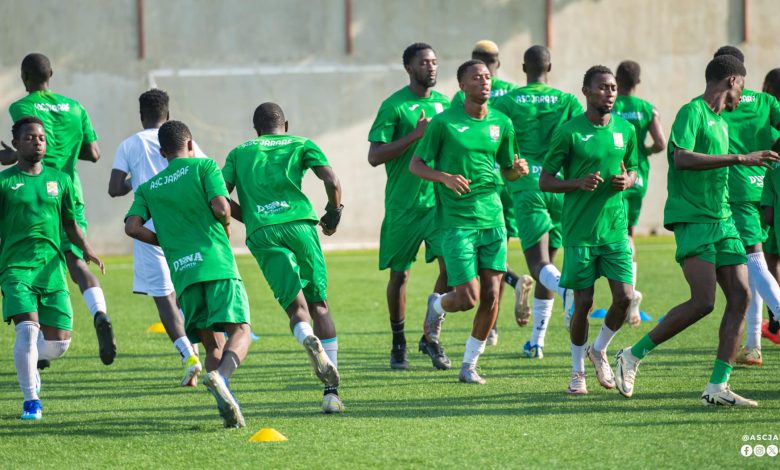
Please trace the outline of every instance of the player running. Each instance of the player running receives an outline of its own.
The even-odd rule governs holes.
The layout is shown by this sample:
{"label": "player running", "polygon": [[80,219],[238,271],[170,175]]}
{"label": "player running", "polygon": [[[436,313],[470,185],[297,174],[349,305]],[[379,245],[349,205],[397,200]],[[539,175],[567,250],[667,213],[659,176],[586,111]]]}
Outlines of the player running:
{"label": "player running", "polygon": [[[233,217],[246,224],[247,245],[257,261],[277,301],[288,315],[292,333],[308,354],[316,374],[325,385],[322,406],[323,413],[341,413],[345,409],[337,390],[340,378],[337,368],[338,343],[335,326],[327,302],[327,276],[324,258],[316,229],[318,220],[326,236],[335,233],[341,216],[341,185],[326,157],[316,144],[306,138],[287,134],[288,123],[280,106],[270,102],[259,105],[254,112],[253,123],[258,137],[235,148],[228,154],[223,172],[229,193],[236,187],[240,206],[234,204]],[[328,198],[324,216],[319,220],[307,196],[300,190],[303,177],[309,168],[323,182]]]}
{"label": "player running", "polygon": [[750,296],[746,269],[747,257],[728,205],[728,168],[738,165],[765,166],[780,159],[774,151],[762,151],[745,154],[728,154],[729,128],[721,113],[733,111],[738,105],[744,85],[745,67],[736,57],[724,55],[711,60],[705,70],[706,87],[703,94],[682,107],[675,118],[668,148],[668,194],[664,214],[664,227],[674,231],[677,248],[675,257],[680,264],[691,291],[691,299],[671,309],[657,326],[635,344],[618,352],[615,373],[617,388],[626,398],[633,395],[636,374],[640,361],[657,346],[673,337],[711,312],[714,308],[716,283],[720,285],[727,300],[720,328],[717,356],[710,379],[701,397],[703,405],[744,406],[757,406],[757,402],[742,397],[731,391],[728,382],[741,337],[744,319]]}
{"label": "player running", "polygon": [[17,164],[0,173],[0,286],[3,296],[2,306],[4,322],[14,322],[16,336],[13,355],[18,380],[24,396],[22,420],[41,420],[42,407],[39,397],[41,384],[37,366],[39,360],[51,360],[61,357],[70,345],[73,316],[65,274],[65,256],[62,250],[61,232],[66,233],[72,243],[80,249],[86,262],[95,262],[104,273],[103,264],[87,243],[77,224],[73,196],[73,187],[70,177],[62,172],[41,164],[47,150],[47,143],[43,120],[25,115],[14,122],[12,144],[16,149]]}
{"label": "player running", "polygon": [[[414,43],[403,51],[403,65],[409,77],[409,84],[396,92],[382,103],[369,133],[370,147],[367,160],[373,167],[384,164],[387,176],[385,192],[385,213],[380,234],[379,270],[391,269],[387,289],[387,300],[392,334],[391,369],[408,369],[405,329],[406,307],[406,290],[411,268],[420,246],[424,241],[426,262],[431,262],[438,257],[439,275],[433,288],[436,293],[448,292],[446,271],[441,256],[440,240],[435,219],[435,198],[432,185],[409,173],[409,162],[426,130],[430,118],[449,107],[449,98],[433,89],[437,81],[438,62],[433,47],[424,43]],[[449,369],[452,364],[439,343],[431,340],[424,333],[419,342],[419,350],[430,357],[434,368]]]}
{"label": "player running", "polygon": [[[623,209],[623,192],[636,182],[637,156],[635,130],[629,122],[611,113],[617,94],[617,83],[610,69],[603,66],[592,66],[584,75],[583,90],[586,100],[585,114],[576,117],[561,126],[556,133],[544,162],[539,181],[540,190],[564,193],[563,222],[564,263],[560,284],[574,291],[574,308],[570,328],[572,362],[572,374],[567,393],[578,395],[587,393],[584,363],[585,355],[593,363],[599,383],[608,390],[616,386],[606,353],[607,346],[625,321],[633,295],[631,263],[631,248],[628,239],[626,215]],[[595,281],[602,276],[607,278],[613,298],[598,336],[591,346],[587,345],[589,324],[588,315],[593,303]],[[562,170],[563,180],[556,176]]]}
{"label": "player running", "polygon": [[[192,158],[195,154],[192,136],[186,125],[178,121],[168,121],[161,126],[158,133],[161,154],[169,161],[168,167],[137,188],[133,203],[126,216],[125,231],[129,236],[145,243],[161,247],[168,263],[178,300],[185,314],[185,331],[191,342],[203,342],[206,351],[205,366],[208,372],[203,382],[214,397],[225,427],[243,427],[245,423],[238,403],[229,388],[228,380],[246,356],[251,341],[250,318],[247,295],[237,268],[229,241],[231,209],[224,180],[215,162],[207,158]],[[150,219],[154,219],[156,233],[143,226]],[[223,332],[229,336],[226,342]]]}
{"label": "player running", "polygon": [[[638,222],[643,200],[647,192],[649,177],[649,155],[662,151],[666,148],[666,141],[658,110],[650,103],[635,96],[640,79],[641,70],[639,64],[629,60],[620,63],[616,71],[616,79],[618,87],[618,95],[613,108],[613,113],[630,122],[634,127],[636,132],[638,163],[636,183],[622,194],[627,215],[629,240],[632,251],[632,275],[634,292],[627,321],[632,326],[637,326],[641,323],[640,308],[642,293],[636,289],[637,272],[636,250],[633,238],[634,229]],[[646,138],[649,133],[653,142],[649,147],[645,146]]]}
{"label": "player running", "polygon": [[[123,196],[133,191],[168,166],[168,162],[160,153],[158,134],[159,127],[169,119],[169,98],[166,92],[158,89],[152,89],[139,96],[140,116],[143,130],[124,140],[118,147],[109,183],[108,192],[111,197]],[[148,244],[137,240],[133,240],[133,292],[150,296],[154,299],[160,318],[170,339],[181,356],[185,370],[181,386],[196,386],[202,366],[192,345],[185,333],[183,318],[176,301],[176,296],[162,249],[158,246]],[[193,149],[196,157],[206,157],[199,148],[193,141]],[[149,219],[143,226],[154,232],[153,221]]]}
{"label": "player running", "polygon": [[[100,157],[96,134],[85,109],[76,101],[52,92],[48,86],[53,73],[49,59],[41,54],[34,53],[26,56],[21,63],[21,77],[28,95],[12,104],[9,110],[13,122],[24,116],[35,116],[43,121],[47,137],[47,153],[42,164],[66,173],[72,179],[76,221],[86,237],[87,223],[84,212],[84,198],[76,167],[77,160],[97,162]],[[80,249],[71,244],[65,233],[60,236],[69,273],[73,281],[78,285],[87,306],[92,316],[97,335],[101,361],[107,365],[112,363],[116,355],[116,345],[103,291],[97,277],[89,271]],[[4,148],[0,153],[0,163],[8,165],[18,160],[14,151],[3,143]],[[43,369],[49,365],[43,360],[38,366]]]}
{"label": "player running", "polygon": [[546,333],[552,313],[554,296],[557,292],[564,300],[565,321],[567,328],[573,306],[573,291],[568,291],[559,284],[560,274],[553,261],[562,241],[561,230],[561,217],[563,206],[563,194],[540,191],[538,181],[545,155],[555,132],[564,123],[583,112],[582,107],[574,95],[558,90],[547,85],[551,64],[550,52],[545,46],[535,45],[525,51],[523,68],[527,81],[526,86],[514,89],[494,103],[493,108],[507,115],[513,123],[518,151],[529,162],[530,174],[526,177],[507,183],[512,195],[516,220],[523,220],[518,226],[521,245],[530,273],[536,281],[532,308],[533,314],[533,328],[531,338],[523,345],[523,357],[542,359]]}
{"label": "player running", "polygon": [[461,65],[457,72],[458,85],[465,93],[464,106],[451,108],[433,118],[411,161],[409,170],[421,178],[434,182],[438,204],[436,211],[442,238],[442,248],[450,285],[455,290],[445,294],[434,293],[429,296],[426,319],[429,340],[437,341],[446,312],[468,311],[479,303],[470,337],[467,342],[459,377],[460,382],[484,384],[485,380],[477,374],[476,365],[497,315],[499,290],[506,264],[506,232],[503,220],[495,165],[499,164],[504,177],[514,180],[528,173],[528,165],[514,154],[514,131],[508,118],[499,112],[489,109],[487,103],[490,96],[490,73],[483,61],[471,60]]}

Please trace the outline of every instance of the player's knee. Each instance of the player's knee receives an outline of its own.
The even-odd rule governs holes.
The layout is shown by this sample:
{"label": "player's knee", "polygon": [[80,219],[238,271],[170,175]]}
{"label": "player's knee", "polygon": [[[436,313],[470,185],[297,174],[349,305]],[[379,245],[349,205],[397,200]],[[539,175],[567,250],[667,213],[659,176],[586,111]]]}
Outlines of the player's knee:
{"label": "player's knee", "polygon": [[479,295],[477,289],[469,289],[458,296],[459,304],[459,310],[464,311],[473,309],[477,304],[479,300]]}
{"label": "player's knee", "polygon": [[693,306],[694,313],[699,317],[703,317],[711,313],[714,309],[714,300],[707,299],[703,299],[698,301],[694,301]]}
{"label": "player's knee", "polygon": [[589,312],[593,305],[594,299],[592,294],[579,294],[575,296],[575,310],[580,311]]}
{"label": "player's knee", "polygon": [[312,304],[311,305],[310,311],[315,323],[319,319],[331,316],[330,315],[329,309],[324,302],[317,302]]}
{"label": "player's knee", "polygon": [[616,307],[621,311],[626,311],[629,309],[632,299],[628,292],[622,292],[613,298],[613,302]]}
{"label": "player's knee", "polygon": [[410,275],[409,271],[399,272],[391,271],[389,282],[389,286],[394,290],[398,290],[399,289],[408,282]]}

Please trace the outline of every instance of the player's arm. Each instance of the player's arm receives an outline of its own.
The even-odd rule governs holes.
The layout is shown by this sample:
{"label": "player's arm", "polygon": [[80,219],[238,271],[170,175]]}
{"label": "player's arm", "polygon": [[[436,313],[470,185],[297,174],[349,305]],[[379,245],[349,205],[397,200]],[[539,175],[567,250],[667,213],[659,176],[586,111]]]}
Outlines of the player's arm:
{"label": "player's arm", "polygon": [[539,186],[541,191],[555,193],[563,193],[577,190],[592,191],[596,189],[598,185],[604,182],[600,175],[599,171],[589,174],[582,178],[574,179],[557,179],[554,174],[550,173],[543,168],[539,180]]}
{"label": "player's arm", "polygon": [[325,213],[320,220],[320,225],[325,235],[331,235],[335,233],[340,220],[343,207],[341,203],[342,191],[340,181],[331,166],[315,166],[311,169],[319,179],[323,182],[328,199],[328,202],[325,208]]}
{"label": "player's arm", "polygon": [[[231,217],[236,220],[243,223],[243,217],[242,210],[240,204],[231,198],[230,197],[229,201],[231,213]],[[226,181],[225,184],[228,193],[232,193],[234,186],[233,184]]]}
{"label": "player's arm", "polygon": [[737,165],[752,166],[761,166],[767,168],[771,168],[770,163],[780,161],[780,157],[776,152],[769,150],[758,151],[744,154],[709,155],[695,152],[678,147],[674,149],[674,164],[676,169],[681,170],[707,170]]}
{"label": "player's arm", "polygon": [[93,250],[86,240],[80,228],[74,219],[63,219],[63,228],[67,235],[69,240],[76,246],[83,251],[85,262],[93,262],[98,265],[102,273],[105,274],[105,267],[103,263]]}
{"label": "player's arm", "polygon": [[0,141],[0,145],[3,147],[0,150],[0,164],[5,165],[9,165],[17,163],[17,157],[16,150],[12,147],[8,146],[5,142]]}
{"label": "player's arm", "polygon": [[509,181],[514,181],[520,178],[529,174],[530,170],[528,163],[525,159],[520,159],[517,154],[514,154],[514,158],[513,162],[512,167],[506,168],[502,167],[501,171],[504,178]]}
{"label": "player's arm", "polygon": [[455,175],[443,172],[429,167],[418,155],[414,155],[410,162],[409,169],[411,173],[421,178],[429,181],[443,184],[457,194],[460,195],[470,192],[469,182],[472,182],[461,175]]}
{"label": "player's arm", "polygon": [[230,237],[230,230],[231,206],[227,197],[219,195],[211,199],[210,204],[213,215],[223,226],[229,239]]}
{"label": "player's arm", "polygon": [[414,130],[394,141],[386,143],[380,142],[371,142],[368,155],[368,162],[374,167],[383,164],[400,156],[408,147],[421,138],[424,134],[430,119],[425,117],[424,111],[422,110]]}
{"label": "player's arm", "polygon": [[[652,145],[646,148],[646,154],[649,155],[662,151],[666,148],[667,142],[660,119],[660,115],[656,108],[653,108],[652,115],[652,119],[649,124],[648,131],[653,141]],[[644,145],[643,141],[642,145]]]}
{"label": "player's arm", "polygon": [[112,197],[124,196],[132,191],[132,187],[127,173],[117,169],[112,169],[108,187],[108,194]]}
{"label": "player's arm", "polygon": [[81,160],[93,162],[97,162],[100,158],[100,152],[99,147],[96,140],[95,142],[86,143],[82,144],[79,154],[78,159]]}
{"label": "player's arm", "polygon": [[132,238],[151,245],[159,246],[159,242],[156,233],[144,227],[144,221],[140,216],[134,215],[129,215],[125,221],[125,233]]}

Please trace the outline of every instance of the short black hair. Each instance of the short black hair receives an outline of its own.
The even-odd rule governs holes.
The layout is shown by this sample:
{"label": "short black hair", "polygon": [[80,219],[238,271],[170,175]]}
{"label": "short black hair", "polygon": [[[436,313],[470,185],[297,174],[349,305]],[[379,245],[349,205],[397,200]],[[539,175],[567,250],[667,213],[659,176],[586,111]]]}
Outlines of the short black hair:
{"label": "short black hair", "polygon": [[37,124],[41,125],[45,130],[44,124],[41,119],[33,116],[25,116],[18,118],[14,123],[12,127],[12,135],[14,139],[19,139],[21,135],[22,129],[25,126],[31,124]]}
{"label": "short black hair", "polygon": [[625,60],[620,63],[617,68],[615,77],[618,84],[622,87],[630,89],[635,87],[640,81],[641,67],[637,62],[630,60]]}
{"label": "short black hair", "polygon": [[780,92],[780,68],[776,68],[769,71],[765,76],[764,83],[772,88],[775,93]]}
{"label": "short black hair", "polygon": [[142,93],[139,97],[139,106],[141,114],[149,118],[165,118],[169,111],[169,96],[165,91],[155,88]]}
{"label": "short black hair", "polygon": [[714,53],[713,58],[725,55],[729,55],[735,57],[742,63],[744,63],[744,55],[742,51],[738,48],[730,45],[726,45],[721,47]]}
{"label": "short black hair", "polygon": [[732,55],[721,55],[712,59],[707,66],[705,72],[705,78],[708,83],[716,82],[735,75],[744,77],[746,74],[746,70],[743,63],[736,57]]}
{"label": "short black hair", "polygon": [[613,72],[608,67],[601,65],[596,65],[589,68],[586,72],[583,78],[583,87],[589,87],[592,80],[596,75],[606,74],[614,76]]}
{"label": "short black hair", "polygon": [[168,153],[173,153],[183,148],[187,140],[192,138],[192,135],[189,129],[183,122],[172,120],[163,124],[158,131],[158,138],[161,151]]}
{"label": "short black hair", "polygon": [[547,70],[551,62],[551,57],[549,49],[547,47],[540,45],[533,45],[524,52],[523,59],[527,72],[542,72]]}
{"label": "short black hair", "polygon": [[472,59],[465,62],[458,67],[456,75],[458,82],[460,83],[463,76],[470,67],[477,65],[487,65],[481,60],[476,59]]}
{"label": "short black hair", "polygon": [[52,74],[52,69],[50,61],[45,55],[38,53],[31,53],[24,57],[21,64],[22,73],[26,75],[32,82],[39,84],[48,81]]}
{"label": "short black hair", "polygon": [[253,119],[254,128],[259,132],[271,131],[279,127],[283,127],[286,120],[283,110],[278,104],[271,102],[265,102],[258,106],[254,112]]}
{"label": "short black hair", "polygon": [[404,50],[402,57],[403,65],[405,66],[409,65],[412,59],[416,56],[419,51],[426,50],[430,50],[435,52],[433,48],[429,44],[421,42],[417,42],[410,45]]}

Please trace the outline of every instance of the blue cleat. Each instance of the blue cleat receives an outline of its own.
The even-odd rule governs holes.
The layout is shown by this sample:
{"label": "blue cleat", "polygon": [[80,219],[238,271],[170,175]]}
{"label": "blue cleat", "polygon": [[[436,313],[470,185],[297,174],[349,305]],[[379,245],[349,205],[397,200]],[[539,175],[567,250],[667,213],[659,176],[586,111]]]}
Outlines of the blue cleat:
{"label": "blue cleat", "polygon": [[42,406],[41,401],[37,399],[33,400],[24,401],[23,406],[23,412],[20,419],[25,420],[42,420]]}
{"label": "blue cleat", "polygon": [[533,358],[542,359],[543,357],[543,347],[538,345],[531,345],[530,341],[527,341],[523,347],[523,357],[529,358]]}

